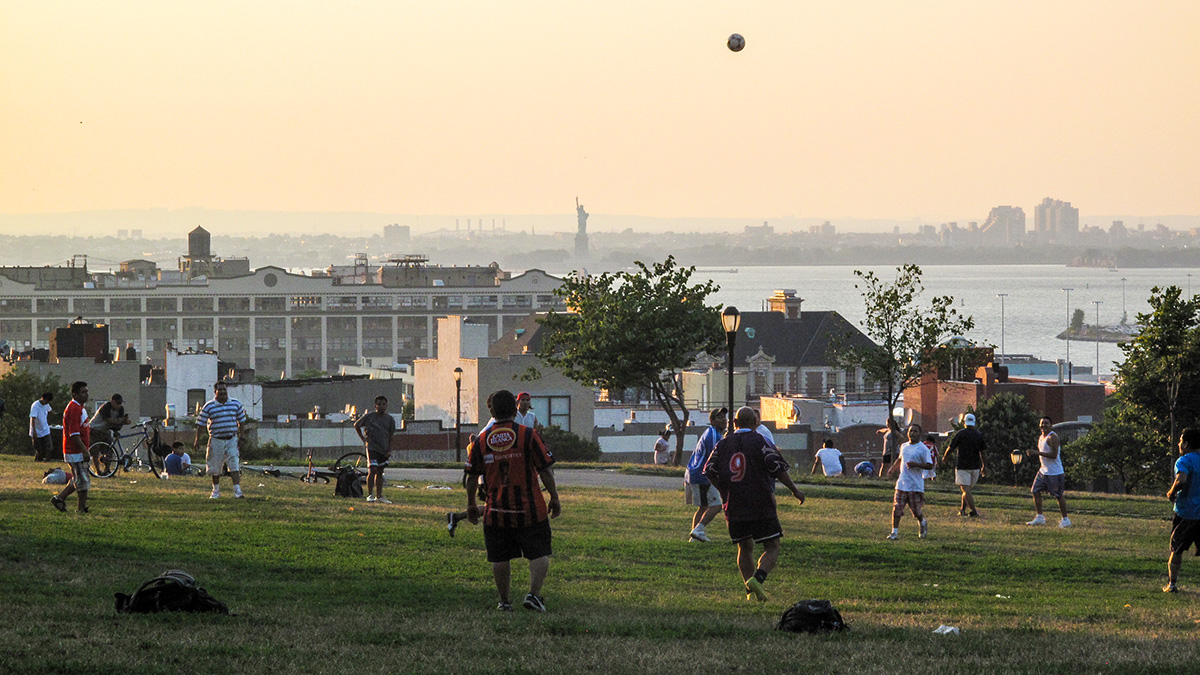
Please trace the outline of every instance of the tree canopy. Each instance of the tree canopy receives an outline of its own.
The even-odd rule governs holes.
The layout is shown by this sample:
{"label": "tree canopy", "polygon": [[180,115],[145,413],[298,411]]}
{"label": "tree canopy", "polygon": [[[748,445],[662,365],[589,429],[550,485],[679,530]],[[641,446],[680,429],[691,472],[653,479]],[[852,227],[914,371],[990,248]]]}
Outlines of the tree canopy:
{"label": "tree canopy", "polygon": [[983,435],[986,445],[987,482],[1012,485],[1031,482],[1040,465],[1037,461],[1023,461],[1018,465],[1013,465],[1010,458],[1013,450],[1025,451],[1034,447],[1040,434],[1038,427],[1039,417],[1024,397],[1013,393],[1000,393],[980,402],[977,408],[968,407],[967,411],[976,415],[979,431]]}
{"label": "tree canopy", "polygon": [[835,358],[843,367],[861,367],[867,379],[880,384],[887,393],[889,410],[894,409],[903,391],[915,385],[925,375],[936,370],[935,349],[945,338],[969,332],[974,326],[973,317],[960,315],[953,306],[953,296],[933,297],[927,309],[920,307],[919,301],[924,289],[919,265],[906,264],[898,268],[895,281],[888,283],[871,272],[854,271],[860,281],[856,285],[866,304],[865,334],[875,343],[875,347],[853,345],[848,339],[833,347]]}
{"label": "tree canopy", "polygon": [[638,388],[647,389],[672,420],[677,440],[676,462],[682,452],[683,430],[690,416],[684,400],[679,376],[701,350],[717,353],[725,347],[718,306],[707,304],[708,298],[719,289],[713,282],[691,284],[694,267],[680,267],[671,255],[665,261],[648,266],[638,261],[636,270],[594,275],[570,274],[554,293],[564,299],[568,312],[551,312],[538,321],[546,333],[537,354],[543,361],[578,382],[611,390]]}
{"label": "tree canopy", "polygon": [[[70,400],[69,387],[53,375],[39,376],[22,367],[16,367],[0,378],[0,398],[5,402],[6,412],[0,420],[0,446],[7,452],[16,452],[20,454],[32,454],[29,432],[30,426],[29,416],[30,406],[46,392],[54,393],[54,398],[51,404],[54,410],[50,417],[51,424],[61,423],[61,412]],[[61,452],[61,448],[52,448],[52,457]]]}

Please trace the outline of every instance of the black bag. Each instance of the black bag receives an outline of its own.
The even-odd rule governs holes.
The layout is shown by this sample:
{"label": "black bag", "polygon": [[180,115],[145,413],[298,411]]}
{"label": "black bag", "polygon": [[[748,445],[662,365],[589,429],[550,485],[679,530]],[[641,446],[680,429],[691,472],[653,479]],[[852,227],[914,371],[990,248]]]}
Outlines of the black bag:
{"label": "black bag", "polygon": [[144,583],[132,596],[116,592],[116,612],[121,613],[151,613],[171,611],[229,614],[228,607],[208,594],[189,573],[178,570],[170,570]]}
{"label": "black bag", "polygon": [[353,467],[342,467],[339,471],[335,488],[335,495],[350,498],[363,498],[362,474]]}
{"label": "black bag", "polygon": [[848,626],[844,623],[840,614],[828,600],[813,599],[798,602],[784,612],[777,626],[777,630],[801,633],[814,633],[850,630]]}

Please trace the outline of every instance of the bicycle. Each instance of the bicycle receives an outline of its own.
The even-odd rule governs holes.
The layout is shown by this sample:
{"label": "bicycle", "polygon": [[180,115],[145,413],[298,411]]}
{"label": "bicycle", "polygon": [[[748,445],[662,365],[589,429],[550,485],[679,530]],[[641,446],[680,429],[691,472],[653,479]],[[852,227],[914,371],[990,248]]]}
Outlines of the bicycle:
{"label": "bicycle", "polygon": [[[112,444],[101,440],[88,447],[91,458],[88,469],[93,476],[103,478],[112,477],[120,468],[125,471],[152,472],[157,478],[165,474],[164,458],[171,450],[160,441],[159,424],[163,418],[154,417],[148,421],[129,427],[140,431],[123,435],[114,432]],[[129,449],[124,448],[121,438],[139,438]]]}
{"label": "bicycle", "polygon": [[310,450],[307,474],[300,477],[302,481],[308,483],[329,483],[332,479],[336,479],[343,468],[352,468],[357,472],[364,475],[368,462],[366,455],[360,452],[346,453],[340,457],[325,470],[315,469],[312,460],[312,454]]}

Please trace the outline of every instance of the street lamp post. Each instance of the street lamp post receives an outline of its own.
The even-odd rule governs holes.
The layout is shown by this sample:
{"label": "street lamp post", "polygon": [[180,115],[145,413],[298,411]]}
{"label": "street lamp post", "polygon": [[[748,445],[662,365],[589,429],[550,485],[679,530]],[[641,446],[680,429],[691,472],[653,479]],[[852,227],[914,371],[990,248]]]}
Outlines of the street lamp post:
{"label": "street lamp post", "polygon": [[1100,338],[1099,309],[1100,304],[1103,304],[1102,301],[1095,300],[1091,302],[1095,305],[1095,337],[1096,359],[1096,369],[1095,374],[1097,383],[1100,383]]}
{"label": "street lamp post", "polygon": [[1122,286],[1122,324],[1126,319],[1127,315],[1126,302],[1126,284],[1127,278],[1121,278]]}
{"label": "street lamp post", "polygon": [[456,416],[455,427],[456,461],[461,463],[462,459],[461,454],[461,382],[463,371],[462,367],[456,367],[453,372],[456,390]]}
{"label": "street lamp post", "polygon": [[1066,292],[1067,327],[1066,332],[1066,366],[1068,379],[1068,383],[1072,383],[1072,370],[1070,356],[1070,340],[1071,318],[1070,295],[1074,288],[1065,288],[1061,289]]}
{"label": "street lamp post", "polygon": [[740,325],[740,314],[736,307],[728,306],[723,310],[721,317],[722,324],[726,334],[727,348],[728,405],[727,428],[727,434],[731,432],[735,401],[734,392],[734,349],[737,335]]}
{"label": "street lamp post", "polygon": [[1001,301],[1001,330],[1002,334],[1001,347],[1001,357],[998,361],[1003,364],[1005,353],[1006,355],[1005,344],[1005,299],[1009,295],[1005,293],[997,294]]}

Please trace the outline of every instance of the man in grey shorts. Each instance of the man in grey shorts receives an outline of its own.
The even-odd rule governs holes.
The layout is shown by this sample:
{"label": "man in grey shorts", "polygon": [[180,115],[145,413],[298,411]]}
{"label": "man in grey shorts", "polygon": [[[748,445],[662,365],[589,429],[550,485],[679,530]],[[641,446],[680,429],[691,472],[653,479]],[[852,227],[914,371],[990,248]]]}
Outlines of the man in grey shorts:
{"label": "man in grey shorts", "polygon": [[979,517],[971,489],[986,473],[985,440],[976,427],[976,420],[974,414],[966,414],[963,419],[965,427],[957,432],[951,440],[942,460],[947,462],[951,451],[956,452],[956,463],[955,482],[961,492],[959,515],[969,517]]}
{"label": "man in grey shorts", "polygon": [[1031,488],[1035,504],[1036,516],[1028,525],[1046,525],[1042,504],[1042,493],[1048,493],[1057,499],[1062,518],[1059,524],[1060,529],[1072,526],[1068,517],[1065,499],[1065,473],[1061,456],[1059,439],[1052,429],[1053,424],[1051,418],[1047,416],[1040,419],[1039,426],[1041,432],[1037,449],[1026,451],[1030,457],[1038,457],[1042,465]]}
{"label": "man in grey shorts", "polygon": [[706,527],[722,509],[722,502],[719,494],[705,475],[704,468],[727,426],[727,411],[724,407],[710,411],[710,424],[701,435],[690,459],[685,474],[686,504],[698,506],[692,520],[693,527],[689,535],[689,541],[710,542],[706,534]]}

